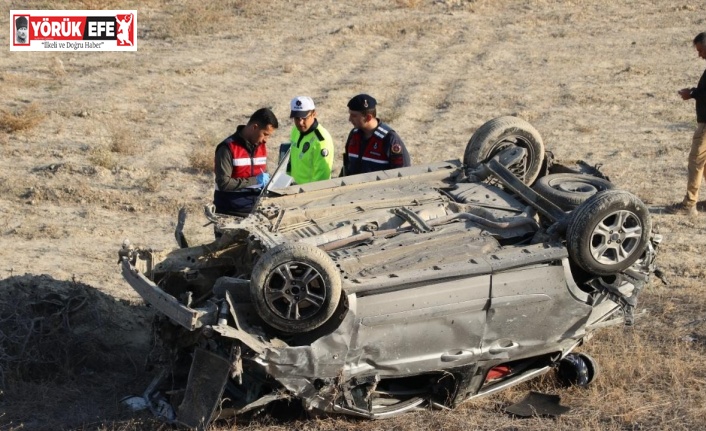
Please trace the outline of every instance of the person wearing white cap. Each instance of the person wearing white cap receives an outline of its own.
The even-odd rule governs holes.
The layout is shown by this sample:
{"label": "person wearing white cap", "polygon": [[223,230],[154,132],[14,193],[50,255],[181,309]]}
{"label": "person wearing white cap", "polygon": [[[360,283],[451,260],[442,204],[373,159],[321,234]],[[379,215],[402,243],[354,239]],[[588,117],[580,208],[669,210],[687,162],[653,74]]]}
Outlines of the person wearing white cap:
{"label": "person wearing white cap", "polygon": [[290,136],[290,160],[288,172],[297,184],[303,184],[315,181],[330,179],[334,156],[334,147],[332,139],[328,131],[319,124],[313,100],[307,96],[297,96],[290,101],[290,116],[294,123]]}

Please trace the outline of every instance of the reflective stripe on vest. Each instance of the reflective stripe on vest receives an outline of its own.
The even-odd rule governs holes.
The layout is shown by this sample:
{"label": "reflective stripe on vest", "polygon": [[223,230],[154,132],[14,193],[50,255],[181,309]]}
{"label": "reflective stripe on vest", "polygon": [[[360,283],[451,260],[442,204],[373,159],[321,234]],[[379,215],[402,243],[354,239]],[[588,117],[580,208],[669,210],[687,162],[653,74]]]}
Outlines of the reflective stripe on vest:
{"label": "reflective stripe on vest", "polygon": [[233,141],[228,143],[233,157],[233,169],[231,175],[232,178],[248,178],[259,174],[266,171],[267,165],[267,151],[265,145],[259,145],[255,148],[253,156],[250,155],[247,149]]}

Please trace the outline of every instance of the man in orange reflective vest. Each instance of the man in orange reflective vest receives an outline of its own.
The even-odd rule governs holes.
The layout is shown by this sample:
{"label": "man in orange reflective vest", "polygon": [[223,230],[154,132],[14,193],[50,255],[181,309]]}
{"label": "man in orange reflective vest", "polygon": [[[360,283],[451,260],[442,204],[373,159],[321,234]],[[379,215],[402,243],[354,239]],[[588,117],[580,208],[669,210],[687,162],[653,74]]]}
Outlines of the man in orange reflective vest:
{"label": "man in orange reflective vest", "polygon": [[261,190],[268,182],[270,178],[267,172],[267,139],[273,135],[278,126],[278,121],[272,110],[265,108],[261,108],[252,114],[247,124],[237,126],[235,133],[227,138],[218,145],[215,152],[215,180],[214,203],[217,213],[240,216],[245,216],[250,213]]}

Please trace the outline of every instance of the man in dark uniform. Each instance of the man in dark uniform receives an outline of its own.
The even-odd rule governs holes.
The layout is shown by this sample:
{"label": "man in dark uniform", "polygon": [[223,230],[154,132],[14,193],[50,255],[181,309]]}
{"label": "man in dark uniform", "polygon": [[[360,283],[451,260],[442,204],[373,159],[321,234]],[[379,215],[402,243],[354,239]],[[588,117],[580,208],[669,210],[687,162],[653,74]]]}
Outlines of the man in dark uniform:
{"label": "man in dark uniform", "polygon": [[235,133],[227,138],[218,145],[215,152],[215,180],[214,203],[216,212],[229,215],[244,216],[250,213],[261,190],[269,181],[270,177],[267,172],[267,139],[273,135],[278,126],[278,121],[272,110],[265,108],[261,108],[252,114],[247,124],[237,126]]}
{"label": "man in dark uniform", "polygon": [[376,116],[376,101],[372,96],[365,94],[359,94],[351,99],[347,105],[349,109],[349,120],[354,127],[349,134],[345,146],[341,176],[405,167],[411,166],[411,160],[404,143],[398,134],[386,124],[380,121]]}
{"label": "man in dark uniform", "polygon": [[[683,100],[695,99],[697,127],[693,136],[691,148],[688,160],[688,169],[687,192],[682,202],[677,208],[677,212],[692,217],[698,216],[696,205],[698,198],[699,189],[703,178],[706,178],[706,172],[704,168],[706,164],[706,71],[704,71],[696,87],[692,88],[686,88],[679,90],[679,94]],[[693,44],[700,58],[706,60],[706,32],[702,32],[695,37]]]}

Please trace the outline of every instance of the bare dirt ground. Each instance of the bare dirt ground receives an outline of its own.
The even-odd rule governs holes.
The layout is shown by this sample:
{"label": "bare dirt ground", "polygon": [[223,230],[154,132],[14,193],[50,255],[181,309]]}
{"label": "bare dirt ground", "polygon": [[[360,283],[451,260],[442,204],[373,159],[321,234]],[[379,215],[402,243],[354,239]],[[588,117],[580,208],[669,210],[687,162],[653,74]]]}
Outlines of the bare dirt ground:
{"label": "bare dirt ground", "polygon": [[[163,249],[174,247],[173,231],[179,206],[191,210],[185,234],[193,240],[207,240],[212,233],[200,211],[212,196],[211,157],[216,144],[259,107],[270,106],[282,122],[271,148],[289,139],[288,101],[297,94],[313,96],[321,122],[332,134],[339,155],[348,132],[346,101],[362,91],[377,97],[379,115],[401,133],[415,163],[461,158],[469,136],[484,122],[501,115],[517,115],[532,122],[557,157],[599,163],[614,183],[640,196],[651,208],[655,229],[665,237],[658,261],[670,283],[652,282],[641,297],[640,309],[649,312],[633,327],[604,330],[582,349],[600,362],[603,374],[589,390],[561,389],[548,378],[465,405],[455,411],[419,412],[394,421],[371,422],[345,419],[303,419],[282,423],[266,417],[238,424],[218,424],[216,428],[329,430],[338,429],[504,429],[682,430],[703,428],[706,406],[706,298],[703,292],[706,275],[706,214],[694,220],[662,211],[684,195],[686,162],[694,121],[693,102],[682,102],[675,91],[694,85],[706,65],[690,45],[694,35],[706,29],[702,8],[693,2],[666,0],[557,1],[543,0],[375,0],[362,2],[265,0],[105,2],[75,1],[0,2],[0,27],[8,29],[10,9],[138,9],[138,50],[132,53],[10,52],[7,36],[0,42],[0,274],[0,430],[39,429],[154,429],[160,425],[145,417],[132,417],[118,407],[121,396],[142,392],[148,375],[143,366],[149,332],[149,317],[136,294],[122,280],[115,262],[122,240]],[[530,389],[559,394],[572,411],[557,419],[513,419],[501,409],[523,397]]]}

